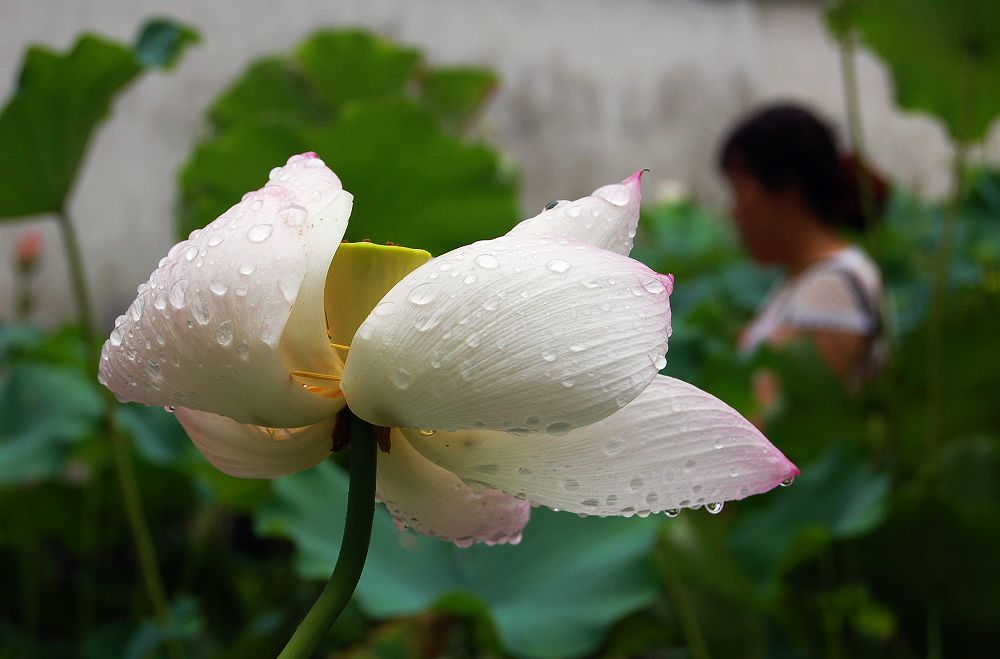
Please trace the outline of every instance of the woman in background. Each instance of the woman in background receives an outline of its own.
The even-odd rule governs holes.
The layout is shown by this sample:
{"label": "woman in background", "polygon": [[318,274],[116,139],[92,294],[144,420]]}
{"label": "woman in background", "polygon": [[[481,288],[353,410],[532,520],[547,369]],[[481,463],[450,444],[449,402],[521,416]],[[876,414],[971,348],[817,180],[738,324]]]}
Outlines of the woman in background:
{"label": "woman in background", "polygon": [[[846,230],[862,231],[868,227],[857,165],[852,158],[839,156],[831,129],[810,112],[798,106],[785,104],[767,107],[737,124],[725,141],[720,154],[720,165],[732,189],[732,217],[744,243],[757,263],[782,266],[785,277],[741,336],[740,348],[749,354],[762,344],[781,345],[803,336],[810,338],[831,370],[847,384],[858,383],[878,370],[882,359],[882,320],[883,292],[879,269],[869,256],[841,233]],[[886,196],[886,184],[866,172],[871,220],[880,216]]]}

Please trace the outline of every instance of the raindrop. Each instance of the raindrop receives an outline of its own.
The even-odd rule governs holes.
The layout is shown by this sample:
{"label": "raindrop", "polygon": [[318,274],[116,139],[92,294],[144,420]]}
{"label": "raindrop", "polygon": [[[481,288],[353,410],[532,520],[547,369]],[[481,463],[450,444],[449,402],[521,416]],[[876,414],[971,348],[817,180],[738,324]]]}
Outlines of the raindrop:
{"label": "raindrop", "polygon": [[247,361],[249,360],[249,346],[245,340],[239,343],[237,347],[237,352],[242,360]]}
{"label": "raindrop", "polygon": [[572,430],[573,426],[572,424],[565,422],[557,422],[548,425],[545,430],[549,433],[555,435],[559,435],[564,434]]}
{"label": "raindrop", "polygon": [[612,494],[607,497],[605,502],[606,506],[611,507],[617,504],[618,499],[617,495]]}
{"label": "raindrop", "polygon": [[239,273],[242,275],[249,276],[254,272],[256,267],[254,263],[250,262],[245,262],[239,266]]}
{"label": "raindrop", "polygon": [[494,256],[490,254],[481,254],[474,259],[474,263],[478,266],[484,269],[496,269],[499,265],[499,260]]}
{"label": "raindrop", "polygon": [[373,313],[378,316],[386,316],[390,315],[395,312],[395,303],[390,301],[388,302],[380,303],[374,308]]}
{"label": "raindrop", "polygon": [[569,270],[571,266],[567,261],[560,259],[552,259],[545,265],[550,271],[561,274]]}
{"label": "raindrop", "polygon": [[214,234],[208,239],[207,243],[209,247],[213,247],[217,246],[223,242],[224,238],[221,234]]}
{"label": "raindrop", "polygon": [[255,200],[251,205],[251,210],[255,211],[259,211],[262,207],[263,205],[263,201],[261,200]]}
{"label": "raindrop", "polygon": [[392,381],[400,389],[408,389],[411,383],[411,375],[409,371],[404,368],[400,367],[393,373]]}
{"label": "raindrop", "polygon": [[248,286],[245,284],[241,284],[235,291],[236,295],[242,297],[247,295],[248,291]]}
{"label": "raindrop", "polygon": [[657,502],[659,498],[658,494],[654,492],[650,492],[645,499],[647,503],[652,506]]}
{"label": "raindrop", "polygon": [[196,321],[201,325],[207,325],[210,320],[210,313],[204,303],[199,299],[195,299],[192,303],[192,312]]}
{"label": "raindrop", "polygon": [[306,211],[302,208],[294,205],[281,210],[278,214],[284,221],[287,226],[299,226],[303,224],[307,216]]}
{"label": "raindrop", "polygon": [[655,278],[648,278],[643,281],[642,286],[648,292],[652,294],[657,294],[662,293],[665,289],[659,279]]}
{"label": "raindrop", "polygon": [[422,436],[427,437],[429,437],[434,435],[436,431],[431,429],[418,429],[418,433]]}
{"label": "raindrop", "polygon": [[573,386],[575,382],[575,377],[570,371],[565,371],[560,381],[563,386],[569,388]]}
{"label": "raindrop", "polygon": [[563,482],[563,486],[565,490],[573,491],[578,490],[580,486],[578,481],[574,479],[568,479]]}
{"label": "raindrop", "polygon": [[234,328],[231,320],[226,320],[219,324],[216,336],[217,341],[220,345],[225,347],[232,344],[234,333]]}
{"label": "raindrop", "polygon": [[258,224],[250,229],[247,234],[247,238],[252,242],[263,242],[271,235],[272,229],[271,225],[265,224]]}
{"label": "raindrop", "polygon": [[550,351],[544,351],[542,354],[542,359],[547,362],[554,362],[557,358],[557,353]]}
{"label": "raindrop", "polygon": [[176,412],[176,406],[170,405],[169,406],[165,406],[163,409],[167,412],[172,414]]}
{"label": "raindrop", "polygon": [[654,358],[653,363],[654,367],[658,370],[662,370],[666,365],[667,361],[664,355],[658,355]]}
{"label": "raindrop", "polygon": [[598,500],[594,498],[590,498],[582,501],[582,505],[586,507],[596,507],[600,505]]}
{"label": "raindrop", "polygon": [[416,286],[408,293],[408,300],[412,303],[418,305],[425,305],[433,301],[437,296],[439,292],[439,286],[431,283],[425,283]]}
{"label": "raindrop", "polygon": [[472,362],[466,359],[461,362],[460,367],[460,373],[463,379],[467,381],[471,380],[474,376],[475,368]]}
{"label": "raindrop", "polygon": [[675,518],[680,514],[680,510],[675,508],[667,509],[663,511],[666,516],[671,518]]}
{"label": "raindrop", "polygon": [[545,204],[544,209],[546,211],[550,210],[554,208],[560,203],[559,200],[555,200]]}
{"label": "raindrop", "polygon": [[167,302],[166,298],[162,292],[158,292],[154,297],[153,302],[153,306],[158,310],[163,310],[166,308]]}
{"label": "raindrop", "polygon": [[605,444],[605,454],[610,456],[621,454],[625,447],[625,442],[618,438],[612,438]]}
{"label": "raindrop", "polygon": [[736,467],[730,467],[729,472],[729,476],[734,478],[738,476],[738,471]]}
{"label": "raindrop", "polygon": [[279,290],[286,301],[290,304],[295,302],[301,282],[301,278],[293,274],[286,274],[279,278],[278,283]]}
{"label": "raindrop", "polygon": [[474,543],[474,539],[470,537],[466,537],[453,540],[453,542],[457,547],[462,548],[467,548],[471,547]]}
{"label": "raindrop", "polygon": [[484,302],[482,306],[485,310],[489,311],[493,311],[497,309],[500,305],[500,300],[496,297],[490,297]]}
{"label": "raindrop", "polygon": [[693,459],[689,459],[685,464],[685,468],[688,469],[693,469],[696,465],[696,463]]}
{"label": "raindrop", "polygon": [[573,205],[566,209],[566,213],[569,217],[573,218],[577,218],[581,215],[582,209],[580,205]]}
{"label": "raindrop", "polygon": [[190,246],[186,251],[184,256],[187,261],[193,261],[198,255],[198,247],[194,246]]}
{"label": "raindrop", "polygon": [[465,343],[470,347],[474,348],[479,346],[481,342],[481,337],[477,334],[473,333],[466,338]]}
{"label": "raindrop", "polygon": [[581,282],[584,287],[593,289],[599,287],[600,285],[599,281],[595,279],[586,279]]}
{"label": "raindrop", "polygon": [[221,278],[217,278],[212,281],[209,287],[211,292],[217,295],[222,296],[227,292],[228,288],[227,284],[225,280]]}
{"label": "raindrop", "polygon": [[440,368],[441,364],[441,357],[439,351],[432,351],[430,358],[430,362],[431,367],[435,369]]}
{"label": "raindrop", "polygon": [[713,514],[718,514],[722,511],[723,507],[723,502],[714,502],[705,504],[705,509],[708,513]]}
{"label": "raindrop", "polygon": [[624,206],[629,203],[630,195],[628,189],[623,184],[610,184],[602,187],[595,191],[592,195],[601,197],[610,203],[616,206]]}
{"label": "raindrop", "polygon": [[185,280],[179,280],[171,286],[168,296],[170,304],[176,309],[183,309],[185,302],[185,295],[187,284]]}
{"label": "raindrop", "polygon": [[644,482],[642,478],[633,478],[629,484],[629,488],[632,492],[636,492],[643,486]]}
{"label": "raindrop", "polygon": [[113,329],[109,338],[109,341],[111,345],[116,347],[121,345],[123,337],[121,331],[117,327]]}
{"label": "raindrop", "polygon": [[780,486],[784,487],[788,487],[792,485],[794,482],[795,478],[794,476],[789,478],[785,479],[780,482]]}
{"label": "raindrop", "polygon": [[468,274],[463,280],[464,283],[468,285],[474,283],[478,280],[477,279],[476,275],[472,274]]}

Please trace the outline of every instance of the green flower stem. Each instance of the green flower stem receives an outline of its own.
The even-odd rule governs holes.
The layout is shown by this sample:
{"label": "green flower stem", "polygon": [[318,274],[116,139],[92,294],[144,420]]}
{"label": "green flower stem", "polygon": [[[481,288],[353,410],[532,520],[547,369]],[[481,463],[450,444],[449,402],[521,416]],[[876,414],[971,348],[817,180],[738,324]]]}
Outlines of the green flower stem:
{"label": "green flower stem", "polygon": [[352,596],[362,573],[370,542],[373,521],[377,456],[377,447],[372,426],[350,414],[351,439],[350,460],[350,480],[345,530],[337,563],[327,584],[277,659],[299,659],[309,657],[327,633]]}
{"label": "green flower stem", "polygon": [[[113,456],[125,506],[125,510],[147,593],[155,616],[162,629],[169,631],[173,627],[170,612],[157,565],[157,559],[151,533],[144,512],[140,491],[135,475],[130,446],[125,436],[121,433],[116,420],[116,401],[108,390],[104,389],[102,398],[105,409],[105,431],[111,442]],[[87,370],[99,362],[99,350],[94,335],[92,304],[85,276],[81,251],[76,233],[70,218],[66,212],[60,212],[57,217],[70,270],[72,283],[78,306],[79,319],[87,353],[86,358]],[[167,643],[170,654],[175,659],[180,659],[183,655],[174,634],[167,634]]]}
{"label": "green flower stem", "polygon": [[654,555],[654,562],[663,584],[685,641],[687,653],[694,659],[713,659],[694,610],[680,577],[666,556],[666,527],[664,526],[660,536],[660,546]]}

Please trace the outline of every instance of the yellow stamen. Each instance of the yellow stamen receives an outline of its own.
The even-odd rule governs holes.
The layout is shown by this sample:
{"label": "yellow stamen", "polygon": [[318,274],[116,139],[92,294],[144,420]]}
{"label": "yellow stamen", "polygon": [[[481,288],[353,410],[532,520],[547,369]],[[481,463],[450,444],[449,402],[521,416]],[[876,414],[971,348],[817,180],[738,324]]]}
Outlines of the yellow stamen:
{"label": "yellow stamen", "polygon": [[326,374],[316,373],[305,371],[300,371],[291,371],[291,375],[298,377],[317,380],[338,382],[343,379],[339,376],[335,376]]}

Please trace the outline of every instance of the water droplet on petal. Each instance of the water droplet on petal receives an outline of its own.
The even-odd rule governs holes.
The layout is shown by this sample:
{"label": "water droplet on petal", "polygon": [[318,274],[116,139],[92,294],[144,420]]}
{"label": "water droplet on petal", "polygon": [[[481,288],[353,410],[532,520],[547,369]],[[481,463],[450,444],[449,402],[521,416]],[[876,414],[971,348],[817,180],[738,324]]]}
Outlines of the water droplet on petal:
{"label": "water droplet on petal", "polygon": [[642,487],[644,482],[642,478],[632,478],[629,484],[629,488],[632,492],[636,492]]}
{"label": "water droplet on petal", "polygon": [[666,367],[667,361],[664,355],[657,354],[653,361],[654,366],[657,370],[661,370]]}
{"label": "water droplet on petal", "polygon": [[468,274],[463,280],[464,283],[468,285],[474,283],[478,280],[477,279],[476,275],[472,274]]}
{"label": "water droplet on petal", "polygon": [[223,242],[224,238],[221,234],[213,234],[207,242],[208,246],[211,247],[217,246]]}
{"label": "water droplet on petal", "polygon": [[190,246],[185,252],[184,257],[189,262],[194,260],[198,255],[198,247],[194,246]]}
{"label": "water droplet on petal", "polygon": [[239,273],[242,275],[249,276],[254,272],[256,267],[254,263],[250,262],[244,262],[239,267]]}
{"label": "water droplet on petal", "polygon": [[263,242],[271,235],[272,229],[271,225],[265,224],[258,224],[250,229],[247,234],[247,238],[252,242]]}
{"label": "water droplet on petal", "polygon": [[374,308],[373,313],[379,316],[385,316],[393,314],[395,311],[395,303],[390,301],[388,302],[380,303]]}
{"label": "water droplet on petal", "polygon": [[468,336],[465,341],[468,346],[474,348],[479,346],[481,342],[481,337],[477,334],[473,333]]}
{"label": "water droplet on petal", "polygon": [[571,266],[567,261],[560,259],[552,259],[545,265],[550,271],[561,274],[569,270]]}
{"label": "water droplet on petal", "polygon": [[613,205],[621,207],[627,205],[630,199],[629,191],[625,185],[618,183],[604,186],[593,192],[593,196],[601,197]]}
{"label": "water droplet on petal", "polygon": [[231,345],[234,335],[234,331],[233,322],[230,320],[226,320],[219,324],[216,336],[217,342],[224,347]]}
{"label": "water droplet on petal", "polygon": [[723,507],[723,502],[714,502],[705,504],[705,508],[708,513],[713,514],[718,514],[722,511]]}
{"label": "water droplet on petal", "polygon": [[395,370],[392,377],[393,383],[400,389],[408,389],[411,383],[411,375],[409,371],[401,367]]}
{"label": "water droplet on petal", "polygon": [[158,310],[165,310],[167,303],[166,296],[161,292],[157,292],[153,299],[153,306]]}
{"label": "water droplet on petal", "polygon": [[429,437],[434,435],[436,431],[431,429],[418,429],[418,433],[422,436],[427,437]]}
{"label": "water droplet on petal", "polygon": [[672,509],[667,509],[663,511],[666,516],[672,518],[677,517],[680,513],[679,509],[674,508]]}
{"label": "water droplet on petal", "polygon": [[209,287],[212,293],[221,296],[225,294],[228,290],[228,286],[225,280],[221,278],[217,278],[212,281]]}
{"label": "water droplet on petal", "polygon": [[474,259],[474,263],[478,266],[484,269],[496,269],[499,265],[499,260],[494,256],[490,254],[481,254]]}
{"label": "water droplet on petal", "polygon": [[583,208],[579,205],[573,205],[566,209],[566,213],[569,217],[574,218],[578,218],[581,214]]}
{"label": "water droplet on petal", "polygon": [[176,412],[176,406],[170,405],[163,407],[165,411],[172,414]]}
{"label": "water droplet on petal", "polygon": [[439,292],[439,285],[430,283],[424,283],[416,286],[408,293],[408,300],[412,303],[418,305],[425,305],[433,301],[437,296]]}
{"label": "water droplet on petal", "polygon": [[570,491],[574,491],[580,488],[579,482],[575,479],[566,479],[563,483],[563,488]]}
{"label": "water droplet on petal", "polygon": [[541,356],[544,361],[549,362],[554,362],[557,358],[557,354],[552,351],[544,351]]}
{"label": "water droplet on petal", "polygon": [[605,455],[612,456],[622,453],[625,447],[625,442],[618,438],[612,438],[605,444]]}
{"label": "water droplet on petal", "polygon": [[794,483],[795,477],[791,477],[786,479],[785,479],[780,482],[780,486],[784,487],[788,487],[792,485]]}
{"label": "water droplet on petal", "polygon": [[658,294],[664,292],[665,288],[659,279],[654,277],[643,279],[642,286],[646,291],[652,294]]}
{"label": "water droplet on petal", "polygon": [[295,302],[301,282],[301,278],[293,274],[286,274],[279,278],[278,285],[280,291],[284,299],[290,304]]}
{"label": "water droplet on petal", "polygon": [[239,343],[237,347],[237,352],[240,358],[245,361],[249,361],[249,346],[245,340]]}
{"label": "water droplet on petal", "polygon": [[177,280],[171,287],[168,296],[170,304],[176,309],[182,309],[185,304],[185,295],[187,287],[187,282],[183,280]]}

